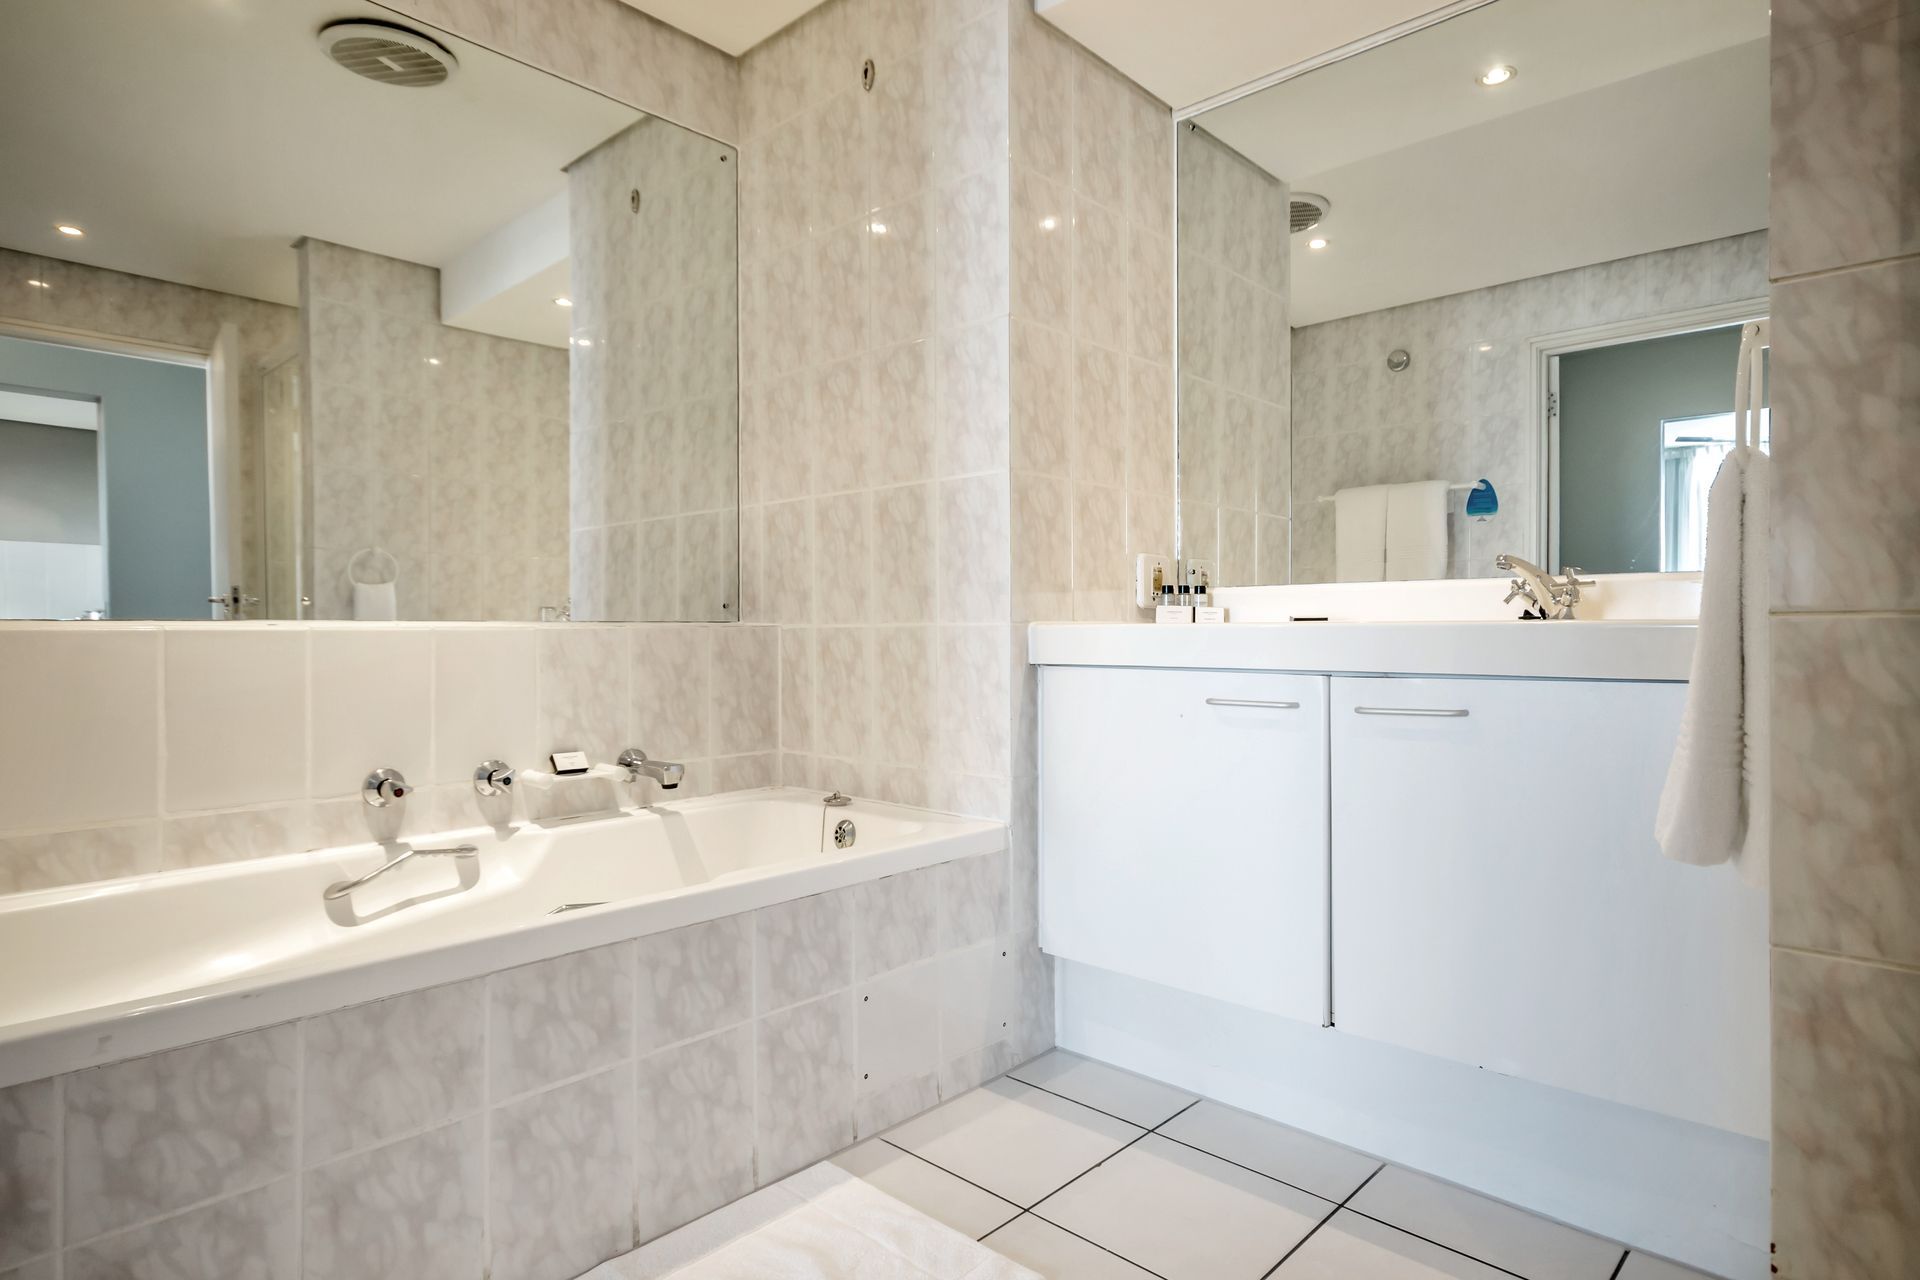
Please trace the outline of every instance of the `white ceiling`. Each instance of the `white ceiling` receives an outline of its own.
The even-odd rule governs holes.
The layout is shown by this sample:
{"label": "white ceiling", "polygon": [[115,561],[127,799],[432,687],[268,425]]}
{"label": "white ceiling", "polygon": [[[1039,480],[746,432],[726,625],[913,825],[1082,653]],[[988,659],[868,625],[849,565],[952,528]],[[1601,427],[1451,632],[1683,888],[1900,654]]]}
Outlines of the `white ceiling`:
{"label": "white ceiling", "polygon": [[1175,0],[1033,0],[1038,13],[1166,103],[1181,109],[1446,6],[1427,0]]}
{"label": "white ceiling", "polygon": [[[313,39],[321,24],[344,17],[393,17],[360,0],[12,0],[0,43],[0,243],[6,247],[282,303],[298,300],[294,239],[306,235],[441,268],[501,226],[565,190],[564,165],[642,116],[622,105],[462,41],[442,38],[460,60],[459,73],[437,89],[399,89],[360,79],[327,61]],[[567,319],[548,294],[486,316],[489,331],[564,346]],[[88,231],[82,241],[60,237],[54,222],[73,221]]]}
{"label": "white ceiling", "polygon": [[[1299,325],[1749,231],[1767,226],[1768,72],[1765,0],[1501,0],[1357,56],[1278,84],[1196,118],[1200,126],[1297,189],[1327,195],[1334,208],[1319,230],[1331,246],[1318,254],[1294,236],[1293,319]],[[1480,69],[1504,62],[1520,69],[1517,79],[1492,91],[1475,82]]]}
{"label": "white ceiling", "polygon": [[773,34],[822,2],[821,0],[625,0],[629,5],[736,57]]}
{"label": "white ceiling", "polygon": [[43,392],[0,387],[0,421],[89,430],[99,430],[99,401]]}

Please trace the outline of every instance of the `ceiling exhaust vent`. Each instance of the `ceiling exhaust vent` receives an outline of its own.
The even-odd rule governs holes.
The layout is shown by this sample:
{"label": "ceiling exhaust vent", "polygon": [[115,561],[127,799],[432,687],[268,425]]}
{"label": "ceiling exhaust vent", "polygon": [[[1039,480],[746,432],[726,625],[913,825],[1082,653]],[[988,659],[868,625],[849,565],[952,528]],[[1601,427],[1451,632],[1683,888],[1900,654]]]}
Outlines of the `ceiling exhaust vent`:
{"label": "ceiling exhaust vent", "polygon": [[1291,195],[1290,212],[1290,230],[1294,235],[1317,227],[1330,211],[1331,204],[1327,197],[1313,193],[1296,192]]}
{"label": "ceiling exhaust vent", "polygon": [[396,25],[364,21],[340,21],[322,28],[318,37],[321,49],[331,61],[358,75],[383,84],[405,87],[432,87],[445,83],[457,68],[457,61],[450,51],[420,33]]}

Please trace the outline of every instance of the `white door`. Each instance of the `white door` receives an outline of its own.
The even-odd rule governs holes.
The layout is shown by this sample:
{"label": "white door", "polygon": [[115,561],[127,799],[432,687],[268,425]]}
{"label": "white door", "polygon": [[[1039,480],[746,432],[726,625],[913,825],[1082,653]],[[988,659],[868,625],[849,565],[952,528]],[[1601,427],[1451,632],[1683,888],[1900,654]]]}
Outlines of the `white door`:
{"label": "white door", "polygon": [[1319,1023],[1325,1021],[1327,993],[1325,677],[1260,673],[1051,667],[1041,670],[1040,807],[1041,946],[1051,954],[1256,1009]]}
{"label": "white door", "polygon": [[1493,1070],[1756,1136],[1768,1134],[1767,918],[1764,895],[1745,887],[1729,867],[1689,867],[1661,857],[1652,837],[1653,820],[1685,695],[1685,685],[1577,681],[1343,678],[1331,682],[1333,1014],[1338,1029]]}

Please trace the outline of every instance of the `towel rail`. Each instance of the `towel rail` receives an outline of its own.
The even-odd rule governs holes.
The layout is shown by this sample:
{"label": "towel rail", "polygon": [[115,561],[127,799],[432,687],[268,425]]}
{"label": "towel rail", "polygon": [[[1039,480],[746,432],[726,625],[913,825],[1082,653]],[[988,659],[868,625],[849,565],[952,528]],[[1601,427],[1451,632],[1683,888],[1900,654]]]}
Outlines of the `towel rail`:
{"label": "towel rail", "polygon": [[[1475,482],[1455,482],[1448,485],[1449,492],[1469,492],[1480,488],[1485,482],[1480,480]],[[1320,495],[1315,500],[1321,503],[1335,502],[1335,495]]]}

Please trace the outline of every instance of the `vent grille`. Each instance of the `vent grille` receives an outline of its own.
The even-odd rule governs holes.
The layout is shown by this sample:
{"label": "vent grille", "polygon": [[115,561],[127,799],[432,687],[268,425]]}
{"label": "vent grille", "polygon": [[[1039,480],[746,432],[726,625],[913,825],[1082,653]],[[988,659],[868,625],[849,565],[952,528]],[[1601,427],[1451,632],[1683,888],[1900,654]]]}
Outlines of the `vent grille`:
{"label": "vent grille", "polygon": [[1291,197],[1290,210],[1290,230],[1294,235],[1318,226],[1330,210],[1330,201],[1325,197],[1314,193],[1298,192]]}
{"label": "vent grille", "polygon": [[368,22],[343,22],[324,28],[320,33],[321,48],[332,61],[359,76],[383,84],[405,87],[432,87],[444,83],[458,66],[455,57],[447,50],[421,34],[400,27]]}

